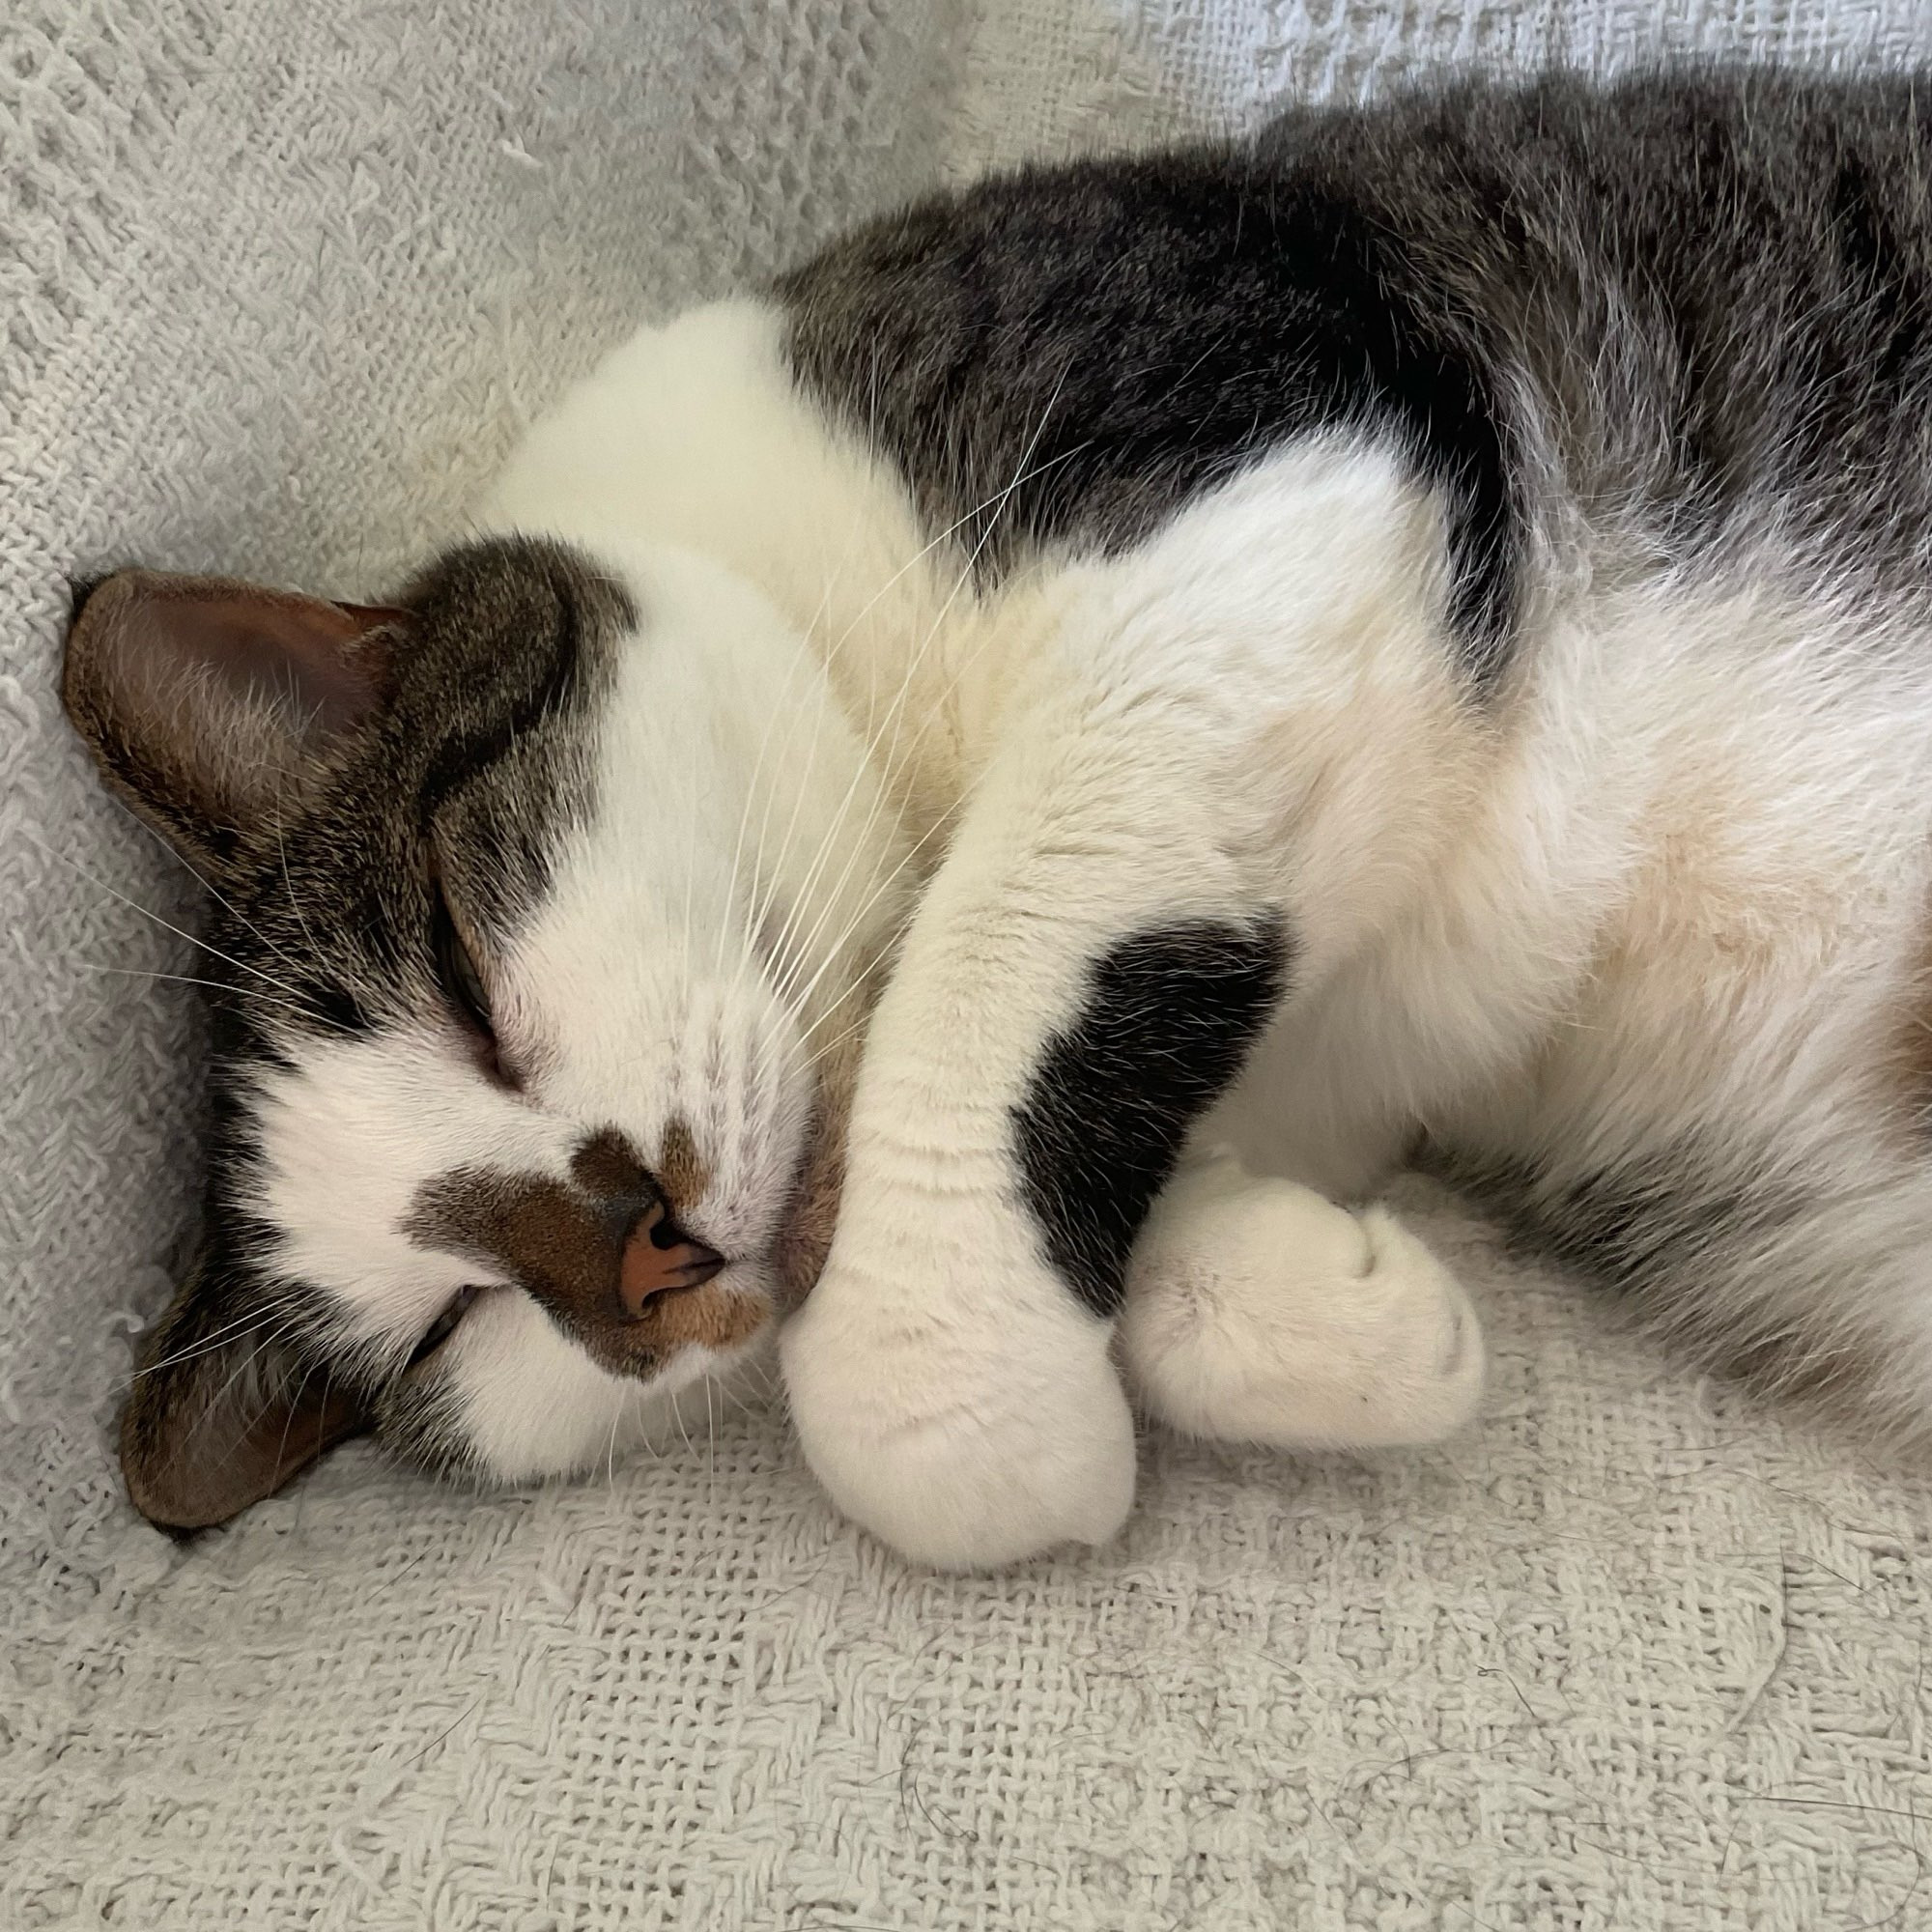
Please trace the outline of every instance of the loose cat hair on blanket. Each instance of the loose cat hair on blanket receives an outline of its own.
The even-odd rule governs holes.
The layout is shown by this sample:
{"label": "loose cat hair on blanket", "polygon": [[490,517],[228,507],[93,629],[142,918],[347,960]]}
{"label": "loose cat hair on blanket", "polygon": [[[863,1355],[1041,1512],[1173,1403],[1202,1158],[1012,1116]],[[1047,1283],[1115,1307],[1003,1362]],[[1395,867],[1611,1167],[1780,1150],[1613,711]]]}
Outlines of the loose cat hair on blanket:
{"label": "loose cat hair on blanket", "polygon": [[599,1465],[650,1432],[679,1389],[777,1352],[806,1457],[844,1510],[915,1559],[976,1566],[1115,1531],[1135,1481],[1129,1401],[1182,1431],[1288,1446],[1423,1443],[1476,1411],[1485,1351],[1463,1291],[1374,1193],[1408,1158],[1462,1177],[1558,1254],[1623,1282],[1695,1359],[1845,1394],[1907,1439],[1932,1424],[1932,98],[1927,77],[1692,69],[1623,79],[1424,85],[1363,108],[1293,108],[1243,142],[1014,173],[852,233],[768,289],[642,330],[535,426],[467,541],[374,607],[129,569],[77,603],[65,699],[107,778],[206,879],[214,1057],[203,1251],[134,1379],[122,1448],[134,1502],[166,1526],[219,1522],[355,1432],[442,1469],[505,1482]]}

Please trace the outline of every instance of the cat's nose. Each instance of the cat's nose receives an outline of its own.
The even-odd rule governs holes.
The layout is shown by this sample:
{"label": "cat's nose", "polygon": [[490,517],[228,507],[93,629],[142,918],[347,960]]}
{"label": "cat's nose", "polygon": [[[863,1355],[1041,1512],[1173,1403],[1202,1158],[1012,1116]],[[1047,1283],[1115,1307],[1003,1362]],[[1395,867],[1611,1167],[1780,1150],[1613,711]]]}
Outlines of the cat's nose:
{"label": "cat's nose", "polygon": [[627,1319],[639,1319],[657,1296],[672,1291],[695,1288],[710,1280],[725,1265],[725,1258],[707,1245],[686,1235],[659,1205],[651,1207],[639,1218],[625,1240],[620,1259],[617,1296]]}

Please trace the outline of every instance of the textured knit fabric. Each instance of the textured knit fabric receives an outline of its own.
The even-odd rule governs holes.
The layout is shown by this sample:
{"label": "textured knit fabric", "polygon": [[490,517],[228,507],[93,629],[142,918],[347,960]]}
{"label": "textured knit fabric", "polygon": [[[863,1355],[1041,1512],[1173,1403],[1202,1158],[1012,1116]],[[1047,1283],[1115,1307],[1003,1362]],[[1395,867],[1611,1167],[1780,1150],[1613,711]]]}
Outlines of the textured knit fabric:
{"label": "textured knit fabric", "polygon": [[1453,1202],[1412,1183],[1403,1200],[1482,1298],[1497,1362],[1485,1422],[1450,1449],[1363,1465],[1146,1441],[1140,1511],[1115,1548],[983,1581],[917,1575],[834,1519],[769,1411],[687,1406],[689,1438],[581,1485],[481,1500],[440,1491],[355,1448],[226,1533],[178,1548],[131,1517],[109,1445],[132,1329],[157,1306],[191,1201],[196,1033],[190,995],[194,952],[130,904],[185,924],[193,895],[151,839],[96,789],[52,695],[68,575],[122,560],[242,571],[355,596],[450,530],[522,418],[630,325],[799,252],[838,223],[947,173],[1241,121],[1282,90],[1347,94],[1421,60],[1622,59],[1661,46],[1932,56],[1924,0],[1620,0],[1551,11],[1455,0],[17,0],[0,11],[0,1932],[45,1926],[839,1932],[982,1926],[992,1932],[1788,1931],[1932,1925],[1932,1484],[1672,1369],[1584,1291],[1509,1259]]}

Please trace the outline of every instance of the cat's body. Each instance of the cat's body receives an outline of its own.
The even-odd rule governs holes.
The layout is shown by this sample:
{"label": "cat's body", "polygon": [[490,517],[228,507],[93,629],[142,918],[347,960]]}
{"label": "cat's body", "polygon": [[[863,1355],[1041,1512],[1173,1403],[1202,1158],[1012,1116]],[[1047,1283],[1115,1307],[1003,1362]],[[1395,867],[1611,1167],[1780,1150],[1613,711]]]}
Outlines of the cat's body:
{"label": "cat's body", "polygon": [[[225,877],[222,949],[264,972],[358,905],[384,940],[342,945],[337,994],[290,1019],[235,999],[210,1217],[219,1287],[184,1297],[156,1360],[268,1305],[293,1317],[295,1369],[339,1376],[350,1410],[313,1418],[278,1364],[268,1412],[321,1440],[372,1412],[394,1437],[498,1476],[599,1462],[636,1424],[634,1396],[726,1359],[815,1268],[843,1154],[845,1190],[828,1264],[781,1347],[810,1461],[850,1511],[916,1555],[981,1562],[1112,1529],[1132,1492],[1132,1443],[1111,1342],[1149,1406],[1186,1428],[1287,1443],[1426,1440],[1463,1420],[1480,1391],[1482,1349],[1462,1293],[1383,1211],[1344,1210],[1416,1146],[1486,1182],[1560,1251],[1617,1272],[1705,1350],[1786,1379],[1854,1380],[1908,1430],[1932,1416],[1932,147],[1913,84],[1716,74],[1596,91],[1567,79],[1287,117],[1249,147],[1027,175],[914,211],[837,245],[773,292],[644,332],[536,429],[485,512],[504,535],[296,657],[341,717],[269,760],[296,800],[271,847],[227,753],[177,801],[185,712],[172,669],[156,702],[154,580],[126,580],[77,631],[69,699],[124,786]],[[206,1520],[236,1498],[173,1494],[219,1393],[194,1378],[129,1411],[129,1471],[156,1515]],[[482,961],[491,1068],[438,1025],[438,875]],[[424,1330],[464,1286],[487,1288],[433,1354],[405,1368]],[[206,683],[205,615],[157,653]],[[290,730],[262,705],[219,745]]]}

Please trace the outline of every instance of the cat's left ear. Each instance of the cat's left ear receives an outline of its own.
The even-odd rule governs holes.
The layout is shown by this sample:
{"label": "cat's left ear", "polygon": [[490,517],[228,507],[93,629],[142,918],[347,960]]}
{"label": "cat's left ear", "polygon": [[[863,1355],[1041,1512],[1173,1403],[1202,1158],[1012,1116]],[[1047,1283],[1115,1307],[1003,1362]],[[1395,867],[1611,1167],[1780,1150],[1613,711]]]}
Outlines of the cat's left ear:
{"label": "cat's left ear", "polygon": [[110,781],[194,866],[218,871],[313,783],[331,743],[377,714],[391,694],[395,655],[411,620],[400,611],[339,604],[225,579],[127,570],[77,591],[63,677],[64,705]]}
{"label": "cat's left ear", "polygon": [[205,1257],[144,1343],[120,1426],[121,1463],[129,1497],[147,1520],[177,1534],[218,1525],[279,1489],[330,1449],[372,1426],[367,1408],[357,1394],[293,1351],[279,1339],[276,1313],[266,1307],[255,1321],[237,1319],[231,1304],[210,1293],[211,1269]]}

